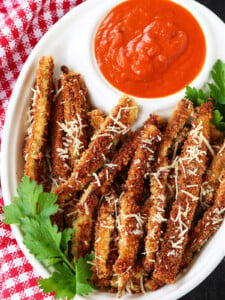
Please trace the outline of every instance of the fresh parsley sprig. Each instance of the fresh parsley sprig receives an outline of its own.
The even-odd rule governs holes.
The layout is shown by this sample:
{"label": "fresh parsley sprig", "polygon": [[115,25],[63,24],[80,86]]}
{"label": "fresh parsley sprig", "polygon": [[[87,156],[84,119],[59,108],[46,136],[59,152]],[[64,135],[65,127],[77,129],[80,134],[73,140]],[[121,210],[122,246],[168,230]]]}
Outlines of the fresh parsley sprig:
{"label": "fresh parsley sprig", "polygon": [[198,90],[189,86],[186,87],[186,91],[185,98],[186,98],[193,102],[194,106],[199,106],[210,98],[211,98],[214,106],[212,123],[215,125],[218,130],[225,131],[225,64],[221,60],[217,60],[213,67],[212,71],[210,73],[211,77],[211,81],[206,86],[204,90],[200,89]]}
{"label": "fresh parsley sprig", "polygon": [[26,176],[24,176],[17,190],[19,197],[14,197],[13,204],[3,207],[5,220],[2,221],[7,224],[18,224],[24,234],[24,238],[23,242],[32,254],[40,261],[46,261],[48,265],[53,266],[55,270],[49,278],[45,279],[37,280],[41,289],[46,293],[51,292],[55,292],[55,299],[62,298],[73,299],[75,295],[86,295],[92,291],[93,287],[89,281],[92,275],[91,266],[88,262],[93,260],[93,254],[88,255],[84,258],[75,259],[72,263],[68,257],[68,242],[70,241],[73,229],[64,229],[62,233],[58,229],[57,225],[52,225],[50,217],[58,211],[58,205],[56,204],[57,196],[54,194],[43,192],[43,185],[36,185],[35,181]]}

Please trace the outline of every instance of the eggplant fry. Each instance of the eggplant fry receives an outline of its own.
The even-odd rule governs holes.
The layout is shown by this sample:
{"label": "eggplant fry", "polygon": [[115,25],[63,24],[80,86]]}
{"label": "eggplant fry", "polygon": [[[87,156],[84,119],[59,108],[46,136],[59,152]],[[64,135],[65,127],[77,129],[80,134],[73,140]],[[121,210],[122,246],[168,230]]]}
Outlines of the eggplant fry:
{"label": "eggplant fry", "polygon": [[138,200],[142,195],[144,183],[144,176],[150,169],[155,159],[155,155],[158,145],[162,138],[159,129],[153,125],[150,125],[145,128],[139,145],[137,149],[128,173],[128,177],[126,181],[126,190],[120,200],[120,211],[118,221],[119,242],[118,247],[119,256],[114,266],[114,271],[118,276],[118,291],[120,296],[127,282],[130,278],[133,270],[139,246],[139,241],[143,234],[142,225],[143,225],[143,221],[140,208],[138,204]]}
{"label": "eggplant fry", "polygon": [[116,196],[115,192],[111,191],[106,195],[104,196],[101,204],[99,210],[97,221],[95,228],[95,241],[94,245],[95,257],[97,275],[100,279],[104,278],[107,279],[111,278],[113,272],[112,268],[112,264],[108,261],[111,250],[110,246],[115,232],[115,216],[116,206],[118,201],[118,197]]}
{"label": "eggplant fry", "polygon": [[88,114],[90,124],[92,127],[94,131],[95,132],[96,132],[100,129],[101,125],[105,120],[105,114],[99,109],[93,109],[95,110],[91,110]]}
{"label": "eggplant fry", "polygon": [[75,166],[71,175],[67,182],[63,184],[56,188],[55,192],[58,196],[58,200],[60,201],[68,199],[73,192],[83,190],[88,183],[96,176],[96,172],[104,165],[106,160],[109,156],[111,152],[113,147],[118,143],[120,137],[124,135],[129,131],[137,116],[138,109],[135,101],[128,97],[123,97],[119,102],[119,103],[113,110],[111,115],[107,117],[102,125],[100,130],[94,136],[88,148],[82,155],[79,161]]}
{"label": "eggplant fry", "polygon": [[49,119],[52,96],[53,70],[54,65],[52,56],[43,56],[40,60],[36,75],[36,79],[35,90],[33,100],[33,119],[30,132],[27,138],[24,153],[25,151],[25,167],[24,174],[37,181],[40,170],[40,166],[46,142],[48,131],[48,123]]}
{"label": "eggplant fry", "polygon": [[167,211],[170,211],[172,203],[173,198],[174,199],[176,191],[176,183],[175,181],[176,175],[175,171],[177,171],[177,165],[178,161],[176,157],[181,153],[182,149],[183,146],[186,140],[190,130],[190,126],[186,125],[185,126],[182,131],[178,134],[177,139],[174,143],[171,149],[173,149],[173,153],[171,153],[171,168],[172,166],[174,167],[169,170],[168,178],[167,176],[166,191]]}
{"label": "eggplant fry", "polygon": [[76,256],[76,258],[83,257],[90,251],[90,246],[92,242],[92,230],[95,219],[94,211],[99,201],[98,197],[94,192],[90,193],[88,188],[84,193],[79,201],[76,206],[76,210],[74,210],[74,215],[73,228],[74,230],[72,235],[72,239],[71,252],[73,256]]}
{"label": "eggplant fry", "polygon": [[161,244],[161,248],[156,258],[155,269],[153,273],[153,277],[165,283],[173,283],[176,279],[176,275],[178,274],[182,260],[182,256],[188,239],[188,235],[199,199],[199,195],[202,178],[206,168],[207,158],[207,153],[210,136],[210,120],[212,117],[212,104],[208,102],[197,108],[192,124],[192,128],[184,145],[182,153],[179,162],[178,168],[180,178],[177,185],[178,190],[176,192],[177,197],[172,207],[170,214],[170,218],[167,222],[167,227],[164,239]]}
{"label": "eggplant fry", "polygon": [[49,143],[47,143],[43,152],[43,156],[40,164],[40,168],[41,172],[39,172],[38,180],[38,184],[42,184],[43,186],[43,191],[46,192],[50,193],[54,184],[55,181],[53,180],[51,175],[52,173],[52,169],[50,155],[50,148],[48,144]]}
{"label": "eggplant fry", "polygon": [[197,224],[194,228],[192,233],[189,238],[187,247],[183,256],[182,267],[187,266],[192,260],[195,253],[200,251],[201,249],[211,236],[218,230],[222,223],[224,218],[225,212],[225,170],[222,174],[221,182],[217,191],[214,204],[204,213],[203,218],[199,220]]}
{"label": "eggplant fry", "polygon": [[80,74],[70,71],[65,67],[61,67],[64,72],[61,76],[62,91],[62,95],[64,104],[64,123],[58,123],[62,130],[64,130],[66,134],[66,140],[69,146],[69,151],[70,163],[72,167],[76,164],[80,157],[83,151],[87,148],[89,141],[88,130],[89,132],[88,111],[90,110],[88,100],[87,93],[87,89],[82,78]]}
{"label": "eggplant fry", "polygon": [[146,271],[150,272],[154,268],[155,258],[156,254],[158,250],[161,237],[162,227],[162,223],[166,221],[165,217],[165,213],[167,201],[166,188],[167,183],[167,179],[169,172],[174,166],[174,162],[170,166],[168,156],[171,149],[176,140],[179,142],[175,148],[175,152],[179,144],[186,135],[184,131],[184,127],[187,121],[190,117],[193,111],[192,103],[187,100],[181,100],[178,104],[169,121],[166,128],[163,141],[160,146],[159,154],[156,168],[157,172],[151,174],[150,178],[151,188],[151,193],[149,202],[151,203],[151,207],[147,210],[145,204],[145,213],[147,212],[147,234],[145,238],[145,250],[144,267]]}
{"label": "eggplant fry", "polygon": [[64,133],[59,124],[64,123],[64,107],[61,83],[60,79],[58,82],[58,90],[55,96],[54,106],[53,104],[52,106],[50,122],[50,131],[51,153],[51,157],[52,175],[58,184],[60,181],[67,180],[71,172],[71,168],[69,164],[68,144],[65,145],[65,138]]}
{"label": "eggplant fry", "polygon": [[205,179],[201,187],[201,199],[200,203],[203,209],[205,210],[210,207],[213,203],[214,198],[216,191],[218,188],[220,183],[221,173],[225,168],[225,139],[224,141],[216,155],[214,156],[210,166],[207,170],[206,173]]}

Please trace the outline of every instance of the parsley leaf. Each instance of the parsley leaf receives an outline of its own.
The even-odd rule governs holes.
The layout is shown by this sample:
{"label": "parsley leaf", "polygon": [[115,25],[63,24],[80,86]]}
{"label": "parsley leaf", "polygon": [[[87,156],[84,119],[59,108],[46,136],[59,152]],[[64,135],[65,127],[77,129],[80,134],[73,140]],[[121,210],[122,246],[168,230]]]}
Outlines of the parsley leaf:
{"label": "parsley leaf", "polygon": [[213,78],[214,83],[210,83],[208,84],[210,89],[210,96],[217,102],[223,104],[225,104],[225,65],[221,60],[217,60],[217,62],[215,63],[211,72],[212,80]]}
{"label": "parsley leaf", "polygon": [[52,226],[49,221],[42,222],[38,220],[32,218],[24,217],[22,220],[21,228],[25,234],[23,242],[33,255],[35,255],[37,259],[41,261],[45,260],[49,258],[59,258],[63,261],[64,259],[62,250],[60,248],[61,236],[61,232],[58,232],[58,229],[56,225]]}
{"label": "parsley leaf", "polygon": [[91,270],[91,265],[87,262],[93,260],[94,256],[90,254],[91,255],[86,255],[86,257],[84,258],[80,257],[76,263],[76,259],[74,262],[76,271],[76,276],[77,280],[76,285],[76,290],[77,294],[81,296],[89,294],[92,290],[92,288],[90,284],[87,280],[87,279],[91,278],[93,272]]}
{"label": "parsley leaf", "polygon": [[37,280],[40,288],[44,290],[45,293],[48,293],[55,292],[55,299],[63,298],[61,299],[67,298],[68,300],[73,299],[75,294],[76,294],[76,277],[74,274],[67,265],[63,263],[64,264],[57,264],[55,267],[56,269],[49,278],[45,279]]}
{"label": "parsley leaf", "polygon": [[202,89],[198,90],[195,87],[193,88],[189,86],[186,86],[186,89],[185,98],[189,99],[193,104],[195,106],[199,106],[206,101],[208,97],[207,96],[205,92]]}
{"label": "parsley leaf", "polygon": [[57,202],[57,196],[53,194],[43,192],[43,185],[36,185],[35,181],[26,176],[24,176],[17,190],[19,197],[14,197],[13,204],[3,207],[5,219],[2,221],[7,224],[18,224],[24,234],[24,238],[23,242],[32,254],[41,261],[46,261],[49,265],[54,266],[55,270],[50,277],[46,279],[38,280],[39,285],[46,293],[55,291],[55,298],[62,298],[73,299],[76,294],[81,295],[86,295],[94,289],[88,280],[92,277],[91,265],[86,262],[93,259],[93,255],[88,255],[84,258],[80,258],[72,264],[69,260],[68,253],[68,244],[72,236],[73,229],[64,229],[61,233],[58,229],[57,225],[52,225],[50,217],[57,212],[58,208]]}
{"label": "parsley leaf", "polygon": [[47,293],[51,292],[55,292],[55,299],[62,298],[73,299],[75,294],[82,296],[87,295],[93,290],[93,286],[87,281],[92,277],[91,265],[87,262],[93,260],[94,256],[90,254],[85,256],[85,258],[80,257],[77,262],[75,258],[74,261],[76,276],[74,274],[66,264],[56,264],[55,267],[56,271],[52,273],[51,277],[46,279],[37,280],[40,288],[44,290]]}
{"label": "parsley leaf", "polygon": [[211,98],[214,107],[213,112],[213,117],[211,121],[215,126],[218,130],[223,131],[225,130],[225,77],[225,64],[221,60],[217,60],[213,67],[211,72],[212,82],[207,84],[208,88],[205,92],[203,89],[199,89],[199,90],[194,87],[186,86],[185,98],[189,99],[193,103],[194,107],[199,106],[210,98]]}
{"label": "parsley leaf", "polygon": [[62,249],[66,255],[67,257],[68,255],[68,244],[71,238],[72,232],[73,234],[73,229],[69,228],[65,229],[64,229],[62,233],[61,242],[62,243],[60,245]]}
{"label": "parsley leaf", "polygon": [[56,213],[58,209],[58,205],[55,204],[56,200],[57,200],[57,196],[54,194],[47,193],[43,192],[41,196],[38,200],[38,213],[41,217],[46,218]]}
{"label": "parsley leaf", "polygon": [[225,122],[221,121],[223,120],[223,117],[218,109],[214,109],[216,110],[213,110],[213,117],[212,122],[216,127],[218,129],[222,131],[224,131],[225,129]]}
{"label": "parsley leaf", "polygon": [[21,225],[21,221],[24,216],[31,217],[36,217],[37,215],[37,205],[38,199],[40,195],[43,191],[43,187],[41,185],[37,186],[35,182],[36,181],[30,181],[29,177],[25,176],[24,176],[21,182],[17,191],[20,197],[14,197],[13,202],[13,204],[9,206],[4,206],[4,216],[7,218],[3,221],[7,224],[17,224]]}

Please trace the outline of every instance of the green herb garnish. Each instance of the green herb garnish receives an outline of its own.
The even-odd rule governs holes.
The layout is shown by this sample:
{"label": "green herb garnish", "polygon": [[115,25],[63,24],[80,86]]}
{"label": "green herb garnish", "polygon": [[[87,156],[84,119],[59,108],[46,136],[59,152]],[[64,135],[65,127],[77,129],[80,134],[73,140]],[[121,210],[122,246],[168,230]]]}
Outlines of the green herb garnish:
{"label": "green herb garnish", "polygon": [[186,91],[185,98],[186,98],[193,102],[194,107],[199,106],[210,98],[212,99],[213,106],[214,106],[212,123],[215,125],[218,130],[225,131],[225,64],[221,60],[217,60],[213,67],[212,71],[210,72],[211,78],[211,82],[207,84],[205,89],[200,89],[198,90],[189,86],[186,87]]}
{"label": "green herb garnish", "polygon": [[92,291],[93,287],[89,280],[92,276],[91,265],[87,262],[93,260],[94,255],[90,254],[85,256],[85,258],[80,258],[71,262],[68,257],[68,242],[70,241],[73,229],[66,229],[61,232],[58,229],[57,225],[52,225],[50,216],[57,212],[59,206],[56,204],[57,196],[54,194],[43,192],[43,185],[36,185],[35,181],[26,176],[24,176],[17,190],[19,197],[14,197],[13,204],[3,207],[5,219],[2,221],[7,224],[18,224],[24,234],[24,238],[23,242],[29,250],[38,260],[47,262],[49,266],[53,266],[55,270],[48,279],[37,280],[41,289],[46,293],[51,292],[55,292],[55,299],[62,298],[73,299],[76,294],[81,296],[86,295]]}

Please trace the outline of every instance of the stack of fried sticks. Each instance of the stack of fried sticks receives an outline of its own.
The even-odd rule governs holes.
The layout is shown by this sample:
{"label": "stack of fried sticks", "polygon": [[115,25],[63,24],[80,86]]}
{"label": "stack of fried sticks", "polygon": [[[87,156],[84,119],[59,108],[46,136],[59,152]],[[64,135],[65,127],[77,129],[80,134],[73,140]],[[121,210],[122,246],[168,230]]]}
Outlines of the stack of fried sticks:
{"label": "stack of fried sticks", "polygon": [[130,130],[138,115],[138,108],[134,100],[129,97],[123,97],[107,117],[100,110],[91,108],[87,90],[81,76],[66,67],[62,67],[62,73],[56,85],[53,84],[53,69],[54,65],[52,57],[42,57],[39,62],[30,114],[31,122],[26,139],[25,150],[25,175],[43,184],[46,191],[52,191],[58,195],[59,210],[52,221],[57,223],[59,228],[70,227],[74,229],[71,244],[71,256],[81,257],[94,250],[95,256],[93,281],[97,286],[118,292],[119,296],[126,290],[132,293],[143,292],[156,289],[167,283],[175,282],[177,276],[192,260],[195,253],[199,251],[209,238],[221,225],[225,212],[225,144],[222,140],[222,134],[216,130],[210,122],[212,115],[212,104],[210,100],[194,110],[191,102],[185,99],[181,100],[168,121],[163,120],[160,116],[150,115],[141,128],[135,131]]}

